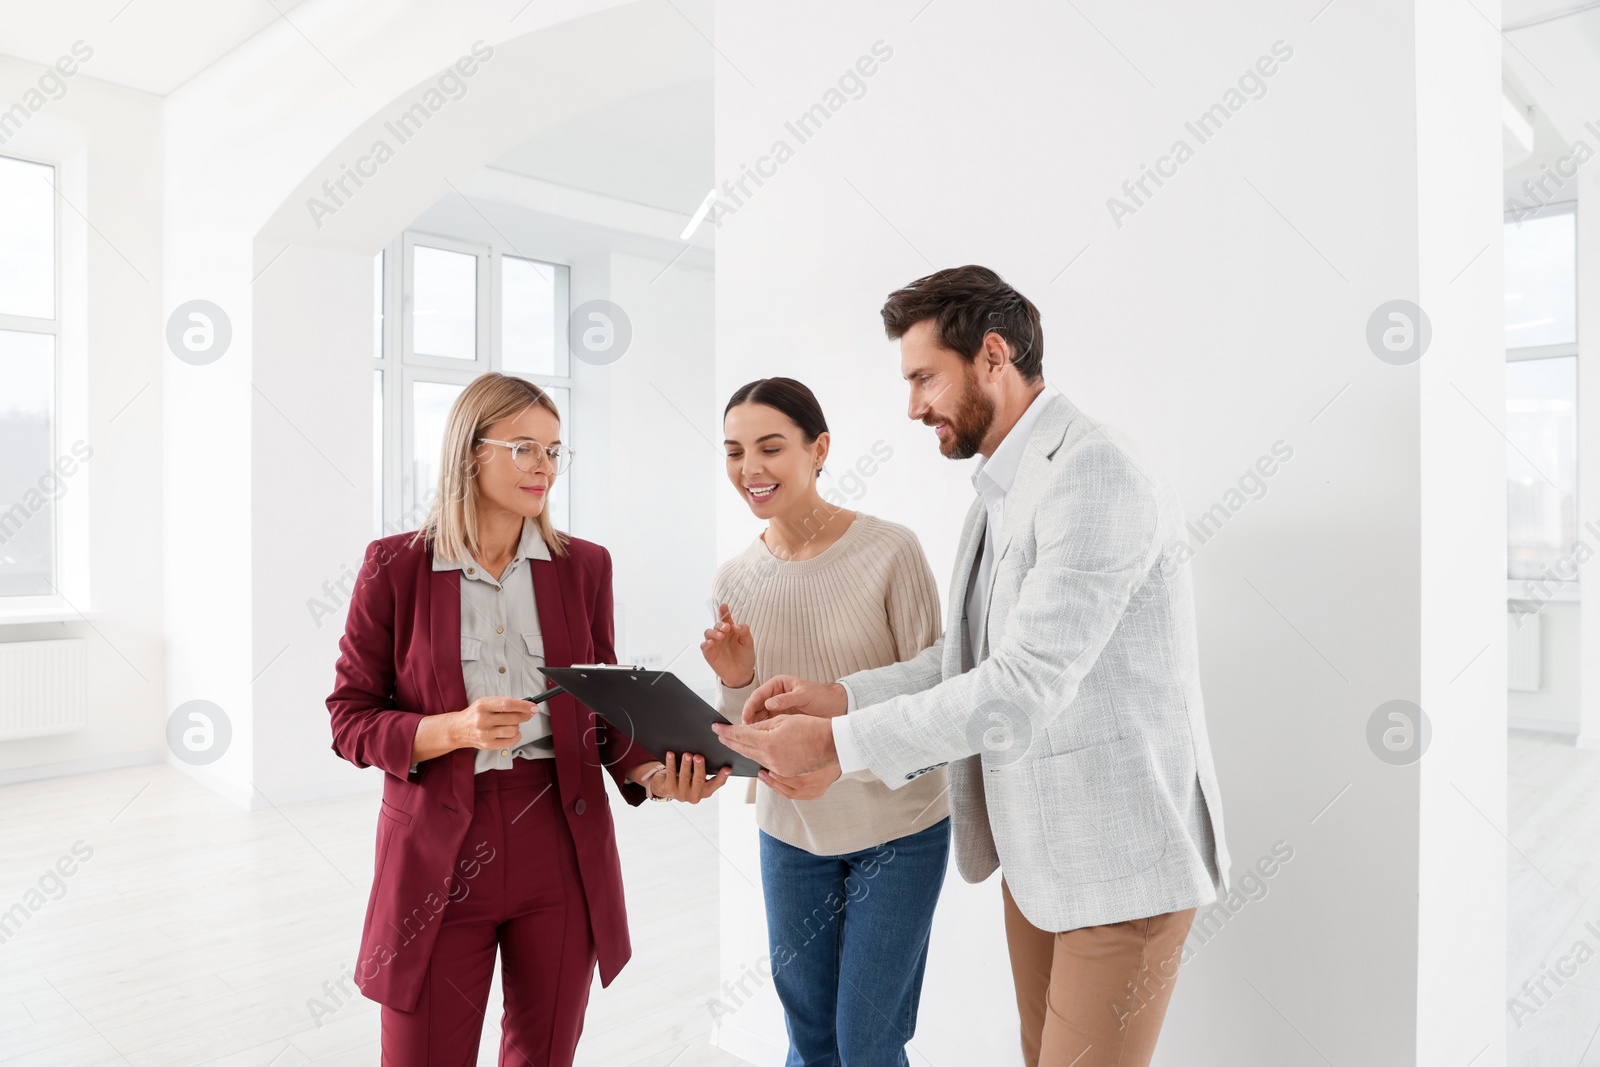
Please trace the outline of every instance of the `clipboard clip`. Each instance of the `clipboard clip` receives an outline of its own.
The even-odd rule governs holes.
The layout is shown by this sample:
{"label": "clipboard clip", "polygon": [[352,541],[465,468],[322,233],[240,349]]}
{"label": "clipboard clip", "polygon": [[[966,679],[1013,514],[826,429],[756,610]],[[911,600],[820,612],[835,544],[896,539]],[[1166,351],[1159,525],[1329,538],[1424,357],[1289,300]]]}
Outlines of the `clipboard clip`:
{"label": "clipboard clip", "polygon": [[[632,671],[642,671],[642,667],[630,664],[612,664],[595,663],[591,664],[571,664],[572,668]],[[532,703],[538,704],[546,702],[556,696],[568,692],[559,685],[553,685],[537,695],[523,698]]]}

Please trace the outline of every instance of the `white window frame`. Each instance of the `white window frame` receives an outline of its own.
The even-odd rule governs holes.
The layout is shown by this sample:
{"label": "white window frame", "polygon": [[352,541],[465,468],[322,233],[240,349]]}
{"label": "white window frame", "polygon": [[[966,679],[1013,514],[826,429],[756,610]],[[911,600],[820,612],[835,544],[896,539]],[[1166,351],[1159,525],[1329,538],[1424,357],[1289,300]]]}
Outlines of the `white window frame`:
{"label": "white window frame", "polygon": [[[383,372],[383,460],[379,491],[382,495],[383,534],[415,530],[424,517],[412,482],[414,429],[409,399],[415,382],[465,385],[490,370],[511,374],[543,387],[568,389],[568,423],[575,421],[576,391],[571,357],[564,329],[556,329],[557,365],[566,367],[567,375],[539,375],[504,370],[501,348],[502,317],[501,298],[502,259],[506,256],[532,260],[556,268],[555,291],[558,324],[570,313],[571,264],[558,258],[530,255],[496,241],[484,242],[419,231],[406,231],[384,250],[383,284],[382,355],[374,359],[374,369]],[[474,255],[478,261],[476,353],[473,361],[415,353],[410,310],[413,302],[413,249],[418,245]],[[569,480],[565,485],[569,515],[577,515],[577,486]],[[564,427],[563,438],[570,444],[579,432],[577,427]]]}
{"label": "white window frame", "polygon": [[[50,319],[0,314],[0,330],[52,335],[54,344],[54,380],[50,454],[57,459],[80,439],[94,447],[89,435],[87,393],[87,223],[63,205],[86,200],[87,154],[82,145],[43,129],[33,150],[7,143],[0,156],[51,168],[53,186],[58,190],[53,207],[53,313]],[[53,579],[54,594],[0,596],[0,625],[53,621],[78,621],[95,615],[91,607],[89,566],[90,478],[92,461],[81,461],[71,479],[71,487],[55,500]]]}
{"label": "white window frame", "polygon": [[[1507,363],[1544,359],[1571,357],[1576,360],[1575,381],[1581,382],[1582,360],[1577,360],[1582,329],[1581,314],[1574,323],[1574,340],[1569,343],[1554,344],[1505,349]],[[1539,583],[1553,591],[1549,601],[1575,602],[1581,599],[1581,586],[1578,580],[1566,581],[1555,580]],[[1577,202],[1573,200],[1545,205],[1534,214],[1538,217],[1572,214],[1575,237],[1578,224]],[[1507,575],[1507,594],[1509,600],[1527,600],[1526,579],[1512,579]],[[1582,280],[1582,264],[1578,258],[1576,239],[1574,245],[1574,301],[1578,303]],[[1575,501],[1581,501],[1582,483],[1580,476],[1575,487]],[[1580,417],[1575,434],[1575,445],[1582,432],[1582,421]],[[1515,221],[1516,212],[1506,212],[1505,219],[1509,222]],[[1576,455],[1581,465],[1581,445]],[[1581,396],[1581,388],[1574,395]]]}

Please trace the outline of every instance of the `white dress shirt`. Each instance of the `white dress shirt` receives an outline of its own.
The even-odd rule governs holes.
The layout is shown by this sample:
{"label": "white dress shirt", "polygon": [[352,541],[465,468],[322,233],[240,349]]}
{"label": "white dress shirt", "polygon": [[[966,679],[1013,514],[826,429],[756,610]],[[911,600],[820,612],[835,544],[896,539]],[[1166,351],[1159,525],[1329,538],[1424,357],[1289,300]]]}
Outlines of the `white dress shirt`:
{"label": "white dress shirt", "polygon": [[[994,543],[1003,526],[1005,497],[1014,483],[1031,431],[1050,398],[1060,391],[1046,382],[1042,388],[990,456],[980,455],[971,478],[974,488],[983,499],[985,506],[985,527],[981,551],[968,587],[964,622],[974,662],[978,659],[986,624],[986,615],[994,563]],[[842,774],[865,769],[865,763],[855,742],[849,712],[856,710],[854,695],[846,684],[847,713],[832,719],[833,740]]]}

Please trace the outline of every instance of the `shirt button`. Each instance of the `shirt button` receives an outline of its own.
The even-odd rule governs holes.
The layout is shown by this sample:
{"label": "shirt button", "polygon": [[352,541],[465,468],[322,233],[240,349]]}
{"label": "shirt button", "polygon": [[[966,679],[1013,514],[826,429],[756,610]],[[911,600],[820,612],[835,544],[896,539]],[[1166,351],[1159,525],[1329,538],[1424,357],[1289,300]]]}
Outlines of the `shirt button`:
{"label": "shirt button", "polygon": [[582,798],[578,798],[574,804],[574,809],[575,813],[581,816],[585,813],[586,807],[586,801]]}
{"label": "shirt button", "polygon": [[502,674],[506,673],[506,667],[502,666],[498,668],[498,672]]}
{"label": "shirt button", "polygon": [[500,753],[503,756],[509,755],[510,751],[509,749],[502,749]]}
{"label": "shirt button", "polygon": [[504,634],[504,627],[496,627],[496,634]]}
{"label": "shirt button", "polygon": [[467,574],[475,574],[475,568],[471,567],[467,567]]}

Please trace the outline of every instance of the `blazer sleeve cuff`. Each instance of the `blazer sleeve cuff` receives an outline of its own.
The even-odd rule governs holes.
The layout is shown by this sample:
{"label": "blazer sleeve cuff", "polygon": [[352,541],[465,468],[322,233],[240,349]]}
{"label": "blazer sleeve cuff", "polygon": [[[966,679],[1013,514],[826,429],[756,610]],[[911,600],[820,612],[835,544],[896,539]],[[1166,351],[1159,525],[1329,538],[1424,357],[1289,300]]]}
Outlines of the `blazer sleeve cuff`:
{"label": "blazer sleeve cuff", "polygon": [[371,762],[390,774],[403,780],[409,780],[416,765],[411,758],[418,725],[425,716],[421,713],[396,710],[379,712],[383,730],[375,750],[371,755]]}
{"label": "blazer sleeve cuff", "polygon": [[613,741],[611,747],[610,758],[607,762],[607,769],[617,786],[622,799],[631,806],[639,806],[646,800],[648,795],[644,787],[627,779],[627,771],[633,767],[653,760],[649,753],[635,745],[627,735],[608,726],[608,733],[611,737],[620,739],[620,743]]}
{"label": "blazer sleeve cuff", "polygon": [[885,716],[891,713],[891,707],[870,705],[855,714],[835,718],[835,748],[839,748],[839,730],[837,724],[851,721],[848,744],[853,746],[862,767],[866,768],[892,790],[901,788],[928,772],[948,766],[949,760],[920,767],[905,761],[903,752],[899,751],[892,734],[879,727],[887,725]]}

